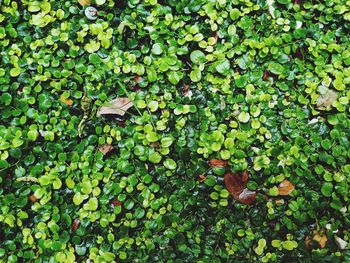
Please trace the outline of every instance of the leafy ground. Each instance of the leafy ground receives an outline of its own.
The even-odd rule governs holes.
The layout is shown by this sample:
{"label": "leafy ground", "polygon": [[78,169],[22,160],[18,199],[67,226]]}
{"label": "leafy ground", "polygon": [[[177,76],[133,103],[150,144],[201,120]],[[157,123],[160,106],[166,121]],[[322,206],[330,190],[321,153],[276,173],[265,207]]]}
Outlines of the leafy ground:
{"label": "leafy ground", "polygon": [[0,262],[98,262],[350,262],[349,240],[350,120],[349,116],[350,82],[350,2],[345,0],[310,1],[298,0],[167,0],[95,0],[19,1],[3,0],[0,4],[0,116]]}

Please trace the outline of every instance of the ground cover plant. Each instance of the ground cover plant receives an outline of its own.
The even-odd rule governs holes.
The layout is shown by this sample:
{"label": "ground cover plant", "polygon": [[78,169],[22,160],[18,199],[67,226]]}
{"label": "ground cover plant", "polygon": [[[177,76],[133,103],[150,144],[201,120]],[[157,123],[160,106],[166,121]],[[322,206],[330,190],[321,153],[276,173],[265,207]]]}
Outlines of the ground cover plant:
{"label": "ground cover plant", "polygon": [[297,262],[350,262],[349,240],[350,120],[349,116],[350,82],[350,2],[346,0],[307,1],[301,0],[128,0],[40,0],[2,0],[0,7],[0,262]]}

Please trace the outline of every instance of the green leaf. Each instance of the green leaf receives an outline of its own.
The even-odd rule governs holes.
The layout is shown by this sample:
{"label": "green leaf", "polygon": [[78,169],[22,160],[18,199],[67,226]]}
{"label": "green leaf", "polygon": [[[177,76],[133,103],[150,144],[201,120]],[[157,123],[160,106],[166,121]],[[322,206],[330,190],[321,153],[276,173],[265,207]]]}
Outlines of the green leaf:
{"label": "green leaf", "polygon": [[36,130],[32,130],[28,131],[28,135],[27,133],[28,139],[30,139],[32,141],[36,141],[39,135],[39,132]]}
{"label": "green leaf", "polygon": [[321,190],[321,192],[324,196],[329,197],[330,197],[333,191],[333,186],[331,182],[327,182],[323,183]]}
{"label": "green leaf", "polygon": [[73,197],[73,203],[76,205],[80,205],[87,197],[88,196],[82,195],[82,194],[78,192],[79,193],[75,193]]}
{"label": "green leaf", "polygon": [[94,40],[89,40],[91,41],[84,46],[86,47],[84,47],[87,52],[92,53],[93,53],[99,50],[100,46],[100,42],[98,42]]}
{"label": "green leaf", "polygon": [[283,73],[284,72],[284,68],[281,64],[274,62],[270,63],[268,66],[268,70],[274,74],[279,75]]}
{"label": "green leaf", "polygon": [[81,190],[81,192],[87,195],[89,195],[92,191],[92,187],[90,182],[84,182],[80,184]]}
{"label": "green leaf", "polygon": [[12,68],[10,71],[10,76],[12,77],[16,77],[21,73],[21,69],[19,68]]}
{"label": "green leaf", "polygon": [[167,158],[163,163],[166,168],[170,170],[175,170],[177,167],[177,165],[175,161],[169,158]]}
{"label": "green leaf", "polygon": [[168,78],[171,84],[172,83],[174,85],[178,84],[183,77],[183,73],[179,71],[172,71],[168,73]]}
{"label": "green leaf", "polygon": [[239,9],[235,8],[231,10],[230,13],[230,18],[233,20],[235,20],[239,18],[241,13]]}
{"label": "green leaf", "polygon": [[206,61],[206,57],[204,53],[203,52],[199,50],[196,50],[191,52],[190,57],[191,61],[195,64],[201,64],[205,62]]}
{"label": "green leaf", "polygon": [[156,55],[159,55],[163,53],[163,45],[159,44],[160,43],[156,43],[152,46],[152,50],[151,52]]}
{"label": "green leaf", "polygon": [[172,137],[165,137],[161,139],[161,146],[165,148],[167,148],[171,146],[174,140]]}
{"label": "green leaf", "polygon": [[216,64],[216,67],[215,67],[218,72],[224,75],[225,75],[229,74],[230,70],[230,62],[226,59],[224,59],[220,61]]}
{"label": "green leaf", "polygon": [[84,209],[85,210],[95,211],[98,207],[98,199],[95,197],[91,197],[93,198],[90,198],[86,204],[85,203],[83,207]]}
{"label": "green leaf", "polygon": [[290,251],[296,248],[297,248],[298,245],[296,241],[286,240],[288,241],[284,241],[282,244],[283,248]]}
{"label": "green leaf", "polygon": [[15,148],[17,148],[21,146],[24,142],[24,141],[18,138],[14,138],[12,141],[12,146]]}
{"label": "green leaf", "polygon": [[157,152],[155,152],[151,154],[149,158],[149,161],[153,163],[158,163],[160,162],[162,158],[160,154]]}
{"label": "green leaf", "polygon": [[332,143],[329,139],[325,139],[321,141],[321,144],[324,149],[327,150],[331,149],[332,145]]}
{"label": "green leaf", "polygon": [[241,112],[238,116],[238,120],[243,123],[245,123],[249,122],[250,118],[250,114],[246,112]]}
{"label": "green leaf", "polygon": [[147,68],[147,77],[150,82],[155,82],[157,79],[157,73],[155,69],[153,68]]}
{"label": "green leaf", "polygon": [[195,82],[199,82],[201,80],[202,76],[201,71],[196,67],[191,71],[190,76],[191,81]]}
{"label": "green leaf", "polygon": [[136,219],[142,219],[140,218],[144,217],[145,213],[145,210],[141,208],[137,208],[135,211],[134,215]]}

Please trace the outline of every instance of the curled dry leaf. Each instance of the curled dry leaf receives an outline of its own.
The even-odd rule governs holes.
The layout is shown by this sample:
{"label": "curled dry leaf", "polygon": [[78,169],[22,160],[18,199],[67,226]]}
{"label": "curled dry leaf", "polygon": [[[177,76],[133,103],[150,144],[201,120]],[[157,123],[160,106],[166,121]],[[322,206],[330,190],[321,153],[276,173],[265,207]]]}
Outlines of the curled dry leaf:
{"label": "curled dry leaf", "polygon": [[348,242],[347,242],[341,238],[335,235],[335,237],[334,235],[335,241],[336,243],[339,248],[339,249],[343,250],[347,248],[348,244]]}
{"label": "curled dry leaf", "polygon": [[78,1],[81,6],[89,6],[90,4],[90,0],[78,0]]}
{"label": "curled dry leaf", "polygon": [[103,153],[103,155],[105,155],[114,149],[113,148],[110,144],[105,144],[101,146],[98,148],[99,151]]}
{"label": "curled dry leaf", "polygon": [[333,90],[329,89],[328,89],[326,93],[319,96],[316,103],[317,108],[322,109],[324,109],[331,106],[333,103],[334,102],[337,100],[338,96],[337,92]]}
{"label": "curled dry leaf", "polygon": [[232,195],[234,199],[244,204],[251,204],[255,201],[256,197],[256,191],[252,191],[246,188],[246,187],[248,180],[248,176],[249,178],[248,171],[247,173],[246,171],[241,174],[235,173],[230,172],[225,174],[224,178],[224,182],[227,190]]}
{"label": "curled dry leaf", "polygon": [[103,106],[98,110],[97,115],[98,116],[109,114],[116,114],[122,116],[124,116],[126,112],[129,108],[133,106],[132,102],[126,97],[119,97],[121,98],[117,98],[109,102],[107,105]]}
{"label": "curled dry leaf", "polygon": [[76,231],[78,229],[80,222],[80,220],[79,219],[75,219],[73,222],[72,227],[71,226],[72,231]]}
{"label": "curled dry leaf", "polygon": [[295,185],[291,183],[291,182],[287,180],[283,180],[279,185],[278,189],[279,193],[279,195],[286,196],[290,194],[295,188]]}
{"label": "curled dry leaf", "polygon": [[218,159],[213,159],[209,161],[209,165],[212,167],[223,168],[227,166],[228,162],[224,160]]}

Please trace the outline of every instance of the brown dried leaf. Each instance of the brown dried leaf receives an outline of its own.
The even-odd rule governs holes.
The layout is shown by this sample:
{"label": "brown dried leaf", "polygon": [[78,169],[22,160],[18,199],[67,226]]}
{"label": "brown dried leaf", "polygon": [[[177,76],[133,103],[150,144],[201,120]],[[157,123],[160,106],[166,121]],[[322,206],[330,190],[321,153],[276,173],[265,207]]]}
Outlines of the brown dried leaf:
{"label": "brown dried leaf", "polygon": [[321,248],[324,248],[326,245],[328,239],[326,235],[321,232],[321,233],[316,230],[314,230],[314,235],[313,240],[314,240],[318,242]]}
{"label": "brown dried leaf", "polygon": [[198,176],[199,183],[200,182],[201,182],[205,181],[207,177],[206,176],[201,174],[201,175]]}
{"label": "brown dried leaf", "polygon": [[307,250],[311,250],[312,248],[312,241],[309,235],[307,235],[305,239],[305,246]]}
{"label": "brown dried leaf", "polygon": [[78,0],[78,1],[81,6],[89,6],[90,4],[90,0]]}
{"label": "brown dried leaf", "polygon": [[284,202],[285,204],[284,199],[280,199],[275,201],[276,205],[278,205],[279,206],[284,204]]}
{"label": "brown dried leaf", "polygon": [[225,174],[224,178],[224,182],[227,190],[232,195],[234,199],[244,204],[251,204],[255,201],[256,197],[256,191],[252,191],[246,188],[247,183],[249,179],[245,177],[249,176],[247,172],[242,172],[244,173],[240,174],[230,172]]}
{"label": "brown dried leaf", "polygon": [[142,77],[138,75],[137,74],[134,78],[134,80],[138,83],[140,83],[142,81]]}
{"label": "brown dried leaf", "polygon": [[264,81],[268,78],[269,74],[269,72],[268,71],[264,71],[262,78],[263,81],[264,79]]}
{"label": "brown dried leaf", "polygon": [[38,200],[37,199],[35,195],[33,194],[29,196],[30,201],[34,203]]}
{"label": "brown dried leaf", "polygon": [[291,183],[291,182],[287,180],[283,180],[279,185],[278,189],[279,193],[279,195],[286,196],[290,194],[295,188],[295,185]]}
{"label": "brown dried leaf", "polygon": [[247,170],[244,170],[242,174],[242,181],[244,182],[248,182],[249,176],[249,174]]}
{"label": "brown dried leaf", "polygon": [[122,204],[123,203],[118,200],[111,200],[110,202],[112,206],[121,206]]}
{"label": "brown dried leaf", "polygon": [[113,148],[110,144],[105,144],[101,146],[98,148],[99,151],[103,153],[103,155],[105,155],[114,149]]}
{"label": "brown dried leaf", "polygon": [[132,102],[126,97],[119,97],[121,98],[117,98],[109,102],[108,105],[104,106],[103,106],[98,110],[97,115],[98,116],[108,114],[116,114],[122,116],[124,116],[126,111],[131,107],[133,106]]}
{"label": "brown dried leaf", "polygon": [[80,220],[79,219],[75,219],[73,222],[72,227],[71,226],[72,231],[76,231],[78,229],[80,222]]}
{"label": "brown dried leaf", "polygon": [[182,93],[183,96],[185,96],[188,92],[190,88],[190,86],[188,85],[184,85]]}
{"label": "brown dried leaf", "polygon": [[301,60],[303,60],[303,55],[300,48],[299,47],[296,49],[295,56],[297,57]]}
{"label": "brown dried leaf", "polygon": [[217,159],[213,159],[209,161],[209,165],[212,167],[223,168],[227,166],[228,162],[225,160]]}
{"label": "brown dried leaf", "polygon": [[322,109],[324,109],[331,106],[337,99],[338,98],[338,94],[336,91],[328,89],[326,93],[319,96],[316,103],[317,108]]}

